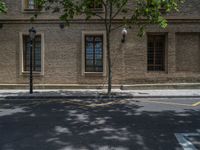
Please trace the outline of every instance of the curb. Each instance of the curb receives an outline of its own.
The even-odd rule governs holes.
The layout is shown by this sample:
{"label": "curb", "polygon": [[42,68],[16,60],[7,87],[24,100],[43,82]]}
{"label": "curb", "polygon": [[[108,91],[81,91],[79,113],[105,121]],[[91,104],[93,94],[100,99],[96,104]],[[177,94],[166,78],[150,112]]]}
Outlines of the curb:
{"label": "curb", "polygon": [[32,100],[36,100],[53,99],[121,99],[138,98],[200,98],[200,95],[188,96],[189,95],[185,96],[184,95],[180,96],[175,96],[171,95],[167,96],[135,96],[130,95],[118,96],[114,95],[110,96],[100,96],[96,95],[98,96],[10,96],[0,97],[1,100],[28,100],[26,99]]}
{"label": "curb", "polygon": [[125,99],[126,98],[133,98],[133,96],[5,96],[7,97],[2,97],[2,99],[9,100],[17,100],[22,99],[20,100],[31,99],[35,99],[33,100],[42,99],[113,99],[113,98],[117,99],[121,98]]}
{"label": "curb", "polygon": [[180,96],[176,96],[170,95],[168,96],[133,96],[133,98],[200,98],[200,95],[196,96],[198,95],[191,96],[185,95],[187,96],[182,95]]}

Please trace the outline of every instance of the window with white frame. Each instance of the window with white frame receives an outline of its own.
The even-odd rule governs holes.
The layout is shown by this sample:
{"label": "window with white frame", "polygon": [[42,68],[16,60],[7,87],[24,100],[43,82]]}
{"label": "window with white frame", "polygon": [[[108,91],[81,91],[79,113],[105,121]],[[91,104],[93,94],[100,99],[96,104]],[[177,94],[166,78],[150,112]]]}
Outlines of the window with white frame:
{"label": "window with white frame", "polygon": [[90,4],[90,8],[92,11],[99,12],[103,11],[103,6],[101,2],[99,3],[93,2]]}
{"label": "window with white frame", "polygon": [[105,33],[102,31],[94,31],[92,32],[83,32],[82,38],[83,43],[82,52],[82,72],[83,74],[92,73],[100,73],[103,75],[105,75],[106,57],[106,45]]}
{"label": "window with white frame", "polygon": [[85,35],[85,71],[88,72],[103,72],[103,35]]}
{"label": "window with white frame", "polygon": [[[33,42],[32,55],[33,71],[37,72],[41,72],[41,36],[39,35],[37,35],[34,40]],[[24,71],[29,71],[30,69],[30,39],[28,35],[23,35],[23,48],[24,46],[23,53],[23,63],[24,61],[23,65]]]}
{"label": "window with white frame", "polygon": [[[32,50],[32,68],[33,72],[41,74],[43,74],[44,69],[43,68],[43,64],[44,46],[44,38],[43,34],[37,34],[34,40],[33,39]],[[21,34],[20,37],[21,55],[21,63],[22,73],[28,73],[30,70],[30,39],[28,34]]]}
{"label": "window with white frame", "polygon": [[36,0],[23,0],[23,4],[25,12],[26,11],[34,11],[38,9],[36,2]]}

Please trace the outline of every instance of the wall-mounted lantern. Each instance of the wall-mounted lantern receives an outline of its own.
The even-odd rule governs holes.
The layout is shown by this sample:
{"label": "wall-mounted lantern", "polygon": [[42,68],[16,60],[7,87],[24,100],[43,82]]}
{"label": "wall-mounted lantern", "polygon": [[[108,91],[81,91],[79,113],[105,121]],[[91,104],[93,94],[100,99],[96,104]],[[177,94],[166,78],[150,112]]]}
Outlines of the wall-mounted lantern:
{"label": "wall-mounted lantern", "polygon": [[126,39],[126,37],[128,33],[126,28],[123,28],[122,33],[121,31],[122,37],[122,38],[121,42],[124,43]]}

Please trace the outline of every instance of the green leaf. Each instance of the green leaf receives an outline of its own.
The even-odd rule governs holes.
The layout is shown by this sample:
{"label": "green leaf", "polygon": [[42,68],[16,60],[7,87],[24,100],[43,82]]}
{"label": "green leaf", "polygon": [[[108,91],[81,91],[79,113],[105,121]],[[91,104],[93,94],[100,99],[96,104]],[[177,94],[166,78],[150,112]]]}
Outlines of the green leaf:
{"label": "green leaf", "polygon": [[6,13],[7,12],[7,8],[5,2],[2,1],[4,0],[0,0],[0,13]]}

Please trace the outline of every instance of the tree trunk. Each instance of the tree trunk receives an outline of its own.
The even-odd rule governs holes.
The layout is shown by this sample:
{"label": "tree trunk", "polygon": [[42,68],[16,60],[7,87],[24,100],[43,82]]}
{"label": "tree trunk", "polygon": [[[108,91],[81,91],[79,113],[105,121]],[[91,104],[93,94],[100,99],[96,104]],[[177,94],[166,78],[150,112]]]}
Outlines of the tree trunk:
{"label": "tree trunk", "polygon": [[106,35],[107,41],[107,54],[108,68],[108,89],[107,93],[110,97],[111,94],[112,86],[112,69],[111,62],[110,47],[110,33],[111,32],[107,31],[107,37]]}

